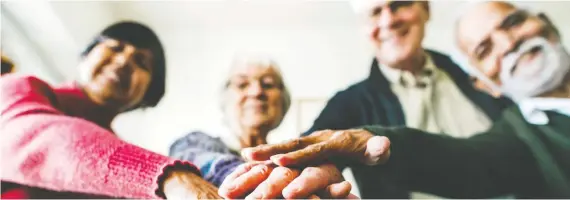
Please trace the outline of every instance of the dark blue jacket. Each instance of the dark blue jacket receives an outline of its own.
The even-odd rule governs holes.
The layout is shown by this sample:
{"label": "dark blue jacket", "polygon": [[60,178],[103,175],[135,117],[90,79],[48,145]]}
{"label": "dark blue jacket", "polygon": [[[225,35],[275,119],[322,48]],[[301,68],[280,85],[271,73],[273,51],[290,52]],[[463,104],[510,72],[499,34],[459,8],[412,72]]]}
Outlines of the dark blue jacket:
{"label": "dark blue jacket", "polygon": [[[397,97],[392,91],[390,87],[390,83],[381,72],[378,66],[378,61],[374,59],[369,77],[366,79],[351,86],[344,90],[337,93],[331,98],[310,129],[302,135],[307,135],[317,130],[332,129],[347,129],[369,125],[380,125],[393,127],[406,125],[404,113]],[[494,121],[500,117],[502,110],[512,104],[511,100],[503,99],[497,99],[485,93],[474,88],[469,76],[447,56],[434,51],[427,50],[436,66],[446,72],[452,79],[464,95],[483,111],[488,117]],[[398,186],[398,177],[390,177],[390,174],[379,174],[377,169],[372,173],[369,166],[357,166],[351,165],[352,170],[361,193],[362,198],[409,198],[409,191]]]}

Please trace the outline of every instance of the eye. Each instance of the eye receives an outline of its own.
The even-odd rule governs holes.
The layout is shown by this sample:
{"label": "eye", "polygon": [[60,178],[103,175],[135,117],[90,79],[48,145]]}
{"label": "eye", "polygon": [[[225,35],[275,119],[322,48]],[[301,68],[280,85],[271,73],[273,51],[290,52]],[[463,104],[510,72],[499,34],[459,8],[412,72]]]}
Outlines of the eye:
{"label": "eye", "polygon": [[230,86],[231,85],[236,88],[240,90],[243,90],[247,88],[249,84],[248,81],[244,80],[234,80],[230,82]]}
{"label": "eye", "polygon": [[261,84],[262,88],[266,89],[270,89],[277,88],[278,86],[277,82],[274,78],[266,77],[268,78],[264,78],[261,80]]}
{"label": "eye", "polygon": [[122,52],[125,46],[125,45],[120,42],[116,41],[111,41],[113,42],[106,42],[106,46],[114,52]]}
{"label": "eye", "polygon": [[475,58],[478,60],[482,60],[488,56],[491,52],[492,47],[492,43],[488,39],[484,41],[478,46],[474,53]]}
{"label": "eye", "polygon": [[489,48],[483,47],[485,48],[481,48],[481,50],[476,54],[476,58],[479,60],[481,60],[485,58],[489,55],[490,51]]}
{"label": "eye", "polygon": [[371,17],[379,16],[380,15],[382,11],[382,7],[380,6],[378,6],[374,8],[370,14]]}
{"label": "eye", "polygon": [[151,67],[151,59],[146,55],[141,53],[137,53],[134,58],[137,65],[142,69],[149,71]]}

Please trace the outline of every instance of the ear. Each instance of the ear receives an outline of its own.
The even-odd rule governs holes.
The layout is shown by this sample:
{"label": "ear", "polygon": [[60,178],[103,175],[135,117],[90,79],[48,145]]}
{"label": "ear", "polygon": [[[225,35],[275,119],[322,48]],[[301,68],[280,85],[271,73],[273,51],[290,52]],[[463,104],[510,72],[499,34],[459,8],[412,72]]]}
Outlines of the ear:
{"label": "ear", "polygon": [[422,1],[423,6],[426,11],[427,16],[426,21],[429,21],[431,14],[430,16],[431,11],[430,13],[430,8],[429,1]]}

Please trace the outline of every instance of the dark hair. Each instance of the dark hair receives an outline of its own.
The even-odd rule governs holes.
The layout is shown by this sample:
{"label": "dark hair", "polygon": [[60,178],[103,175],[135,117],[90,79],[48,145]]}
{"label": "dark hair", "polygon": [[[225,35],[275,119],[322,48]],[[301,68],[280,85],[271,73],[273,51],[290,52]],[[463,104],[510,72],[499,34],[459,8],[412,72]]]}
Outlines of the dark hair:
{"label": "dark hair", "polygon": [[138,48],[145,48],[151,50],[153,57],[153,67],[152,71],[151,82],[143,98],[141,105],[136,107],[155,107],[164,95],[166,88],[166,64],[164,50],[158,36],[148,27],[138,22],[126,21],[122,21],[114,24],[106,28],[92,41],[82,53],[82,57],[86,56],[92,49],[102,41],[101,38],[109,38],[129,43]]}
{"label": "dark hair", "polygon": [[14,65],[8,58],[3,55],[1,57],[1,71],[0,75],[8,74],[9,73],[13,71]]}

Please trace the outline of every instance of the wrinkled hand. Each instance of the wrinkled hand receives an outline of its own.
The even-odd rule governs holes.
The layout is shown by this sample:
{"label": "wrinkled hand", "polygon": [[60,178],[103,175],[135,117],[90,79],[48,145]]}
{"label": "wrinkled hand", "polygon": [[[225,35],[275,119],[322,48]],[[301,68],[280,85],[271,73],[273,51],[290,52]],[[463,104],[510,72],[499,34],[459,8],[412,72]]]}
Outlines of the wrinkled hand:
{"label": "wrinkled hand", "polygon": [[218,190],[215,186],[203,179],[199,176],[193,173],[185,171],[173,171],[164,182],[164,192],[167,199],[222,199],[218,194]]}
{"label": "wrinkled hand", "polygon": [[282,166],[304,166],[313,163],[321,162],[331,156],[349,159],[355,159],[360,162],[369,165],[375,165],[387,161],[390,154],[390,142],[387,137],[373,135],[369,132],[363,129],[353,129],[336,131],[331,130],[317,131],[308,136],[299,138],[281,143],[275,144],[262,145],[242,150],[242,156],[247,159],[257,161],[270,159],[276,164]]}
{"label": "wrinkled hand", "polygon": [[349,194],[351,186],[348,182],[344,181],[340,172],[333,164],[324,164],[314,167],[307,167],[302,171],[295,169],[283,167],[258,162],[256,163],[246,163],[241,165],[231,174],[226,178],[220,187],[219,194],[224,197],[234,199],[238,198],[253,199],[273,199],[283,197],[288,199],[305,198],[317,199],[322,198],[353,198],[357,197]]}

